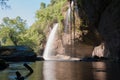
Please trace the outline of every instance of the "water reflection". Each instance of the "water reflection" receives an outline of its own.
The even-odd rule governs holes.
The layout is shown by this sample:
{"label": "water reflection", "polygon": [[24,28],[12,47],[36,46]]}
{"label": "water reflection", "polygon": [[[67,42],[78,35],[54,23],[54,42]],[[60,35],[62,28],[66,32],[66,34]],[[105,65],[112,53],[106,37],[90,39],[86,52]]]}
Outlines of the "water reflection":
{"label": "water reflection", "polygon": [[29,73],[24,76],[23,77],[19,71],[16,72],[16,80],[23,80],[29,77],[33,72],[33,70],[28,64],[24,63],[24,66],[27,67],[25,68],[29,70]]}
{"label": "water reflection", "polygon": [[5,70],[1,72],[0,73],[0,79],[3,80],[16,80],[16,73],[15,75],[16,71],[20,71],[20,73],[23,73],[21,74],[26,75],[28,73],[27,70],[23,65],[23,63],[10,63],[9,67]]}
{"label": "water reflection", "polygon": [[27,80],[44,80],[43,75],[43,62],[38,61],[36,62],[31,64],[33,71],[34,71],[32,75],[30,77],[29,76]]}
{"label": "water reflection", "polygon": [[[34,72],[28,77],[24,80],[120,80],[119,73],[120,75],[120,63],[110,62],[82,62],[66,61],[46,61],[40,62],[42,61],[36,61],[38,62],[28,63],[31,68],[32,66],[32,68]],[[11,63],[9,67],[10,68],[5,69],[4,71],[0,71],[0,80],[17,80],[15,79],[16,75],[15,72],[18,71],[24,76],[30,72],[22,65],[25,63]]]}
{"label": "water reflection", "polygon": [[44,63],[43,68],[44,80],[56,80],[56,75],[55,66],[55,62],[53,61],[47,61],[45,62]]}
{"label": "water reflection", "polygon": [[[85,62],[86,63],[82,62],[66,62],[62,61],[64,62],[60,62],[56,61],[58,62],[54,61],[47,61],[49,62],[44,62],[44,67],[43,65],[44,69],[43,67],[44,72],[43,70],[44,74],[44,80],[92,80],[94,79],[90,76],[92,76],[92,72],[90,68],[91,67],[92,67],[92,64],[90,63],[85,64],[87,63]],[[85,70],[85,66],[87,66],[86,68]],[[87,68],[88,66],[89,68]]]}
{"label": "water reflection", "polygon": [[93,67],[94,71],[93,70],[94,80],[106,80],[106,64],[103,62],[92,62]]}

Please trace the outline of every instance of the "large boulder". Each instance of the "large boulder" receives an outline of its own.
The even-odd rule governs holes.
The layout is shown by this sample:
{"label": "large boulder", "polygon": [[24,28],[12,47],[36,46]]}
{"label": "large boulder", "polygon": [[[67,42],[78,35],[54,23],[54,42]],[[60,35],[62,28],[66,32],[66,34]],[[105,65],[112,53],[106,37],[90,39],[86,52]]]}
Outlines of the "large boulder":
{"label": "large boulder", "polygon": [[8,61],[35,61],[36,59],[36,55],[34,51],[30,48],[26,46],[3,46],[5,47],[0,47],[0,58],[5,60]]}
{"label": "large boulder", "polygon": [[109,50],[106,50],[105,47],[105,43],[102,42],[99,46],[94,47],[92,54],[92,57],[96,56],[101,57],[108,57],[109,53],[110,55]]}
{"label": "large boulder", "polygon": [[0,59],[0,70],[3,70],[9,66],[10,65],[6,63],[5,60]]}

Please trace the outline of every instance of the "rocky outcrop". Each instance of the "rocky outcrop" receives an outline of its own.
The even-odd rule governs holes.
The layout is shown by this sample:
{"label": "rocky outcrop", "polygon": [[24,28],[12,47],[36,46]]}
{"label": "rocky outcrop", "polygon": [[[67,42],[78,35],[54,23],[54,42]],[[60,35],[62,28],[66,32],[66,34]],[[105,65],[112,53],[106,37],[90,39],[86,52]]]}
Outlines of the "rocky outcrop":
{"label": "rocky outcrop", "polygon": [[105,49],[103,44],[100,45],[95,47],[92,53],[92,57],[93,56],[103,57],[104,55],[104,49]]}
{"label": "rocky outcrop", "polygon": [[[94,31],[95,30],[97,30],[100,34],[103,39],[103,40],[106,44],[105,45],[105,49],[108,50],[109,50],[110,54],[107,56],[114,59],[118,59],[116,60],[120,59],[120,17],[119,19],[120,15],[120,0],[82,0],[81,3],[82,1],[82,8],[85,12],[87,16],[89,21],[89,25],[90,29]],[[80,7],[81,9],[81,6],[79,6]]]}
{"label": "rocky outcrop", "polygon": [[36,55],[34,51],[30,48],[26,46],[3,46],[5,47],[0,47],[0,59],[3,59],[7,61],[35,61],[36,59]]}
{"label": "rocky outcrop", "polygon": [[67,34],[65,33],[61,36],[63,37],[57,37],[56,35],[55,40],[53,43],[53,45],[54,45],[52,49],[53,51],[53,53],[52,54],[60,57],[64,56],[65,58],[65,56],[76,57],[80,57],[91,56],[92,50],[93,50],[93,46],[88,45],[84,44],[81,42],[81,43],[77,41],[76,41],[74,46],[73,41],[72,42],[72,46],[71,43],[71,39],[70,34]]}
{"label": "rocky outcrop", "polygon": [[106,50],[105,47],[105,43],[103,42],[98,46],[94,47],[92,54],[93,58],[94,56],[103,57],[108,57],[109,53],[110,55],[109,50]]}
{"label": "rocky outcrop", "polygon": [[7,64],[4,60],[0,59],[0,70],[3,70],[9,66],[9,64]]}

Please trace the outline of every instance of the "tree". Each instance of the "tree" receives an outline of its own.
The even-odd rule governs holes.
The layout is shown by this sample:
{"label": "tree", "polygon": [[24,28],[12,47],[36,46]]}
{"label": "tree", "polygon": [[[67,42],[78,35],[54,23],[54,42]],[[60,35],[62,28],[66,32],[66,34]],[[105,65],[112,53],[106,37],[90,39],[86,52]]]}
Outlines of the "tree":
{"label": "tree", "polygon": [[56,1],[57,0],[52,0],[50,1],[52,6],[53,5],[54,5]]}
{"label": "tree", "polygon": [[57,3],[64,1],[67,1],[65,0],[51,0],[50,3],[51,6]]}
{"label": "tree", "polygon": [[41,2],[40,7],[40,9],[42,9],[46,8],[46,4],[43,2]]}
{"label": "tree", "polygon": [[10,1],[8,0],[0,0],[0,5],[2,9],[6,8],[10,8],[10,7],[7,3],[7,1]]}
{"label": "tree", "polygon": [[16,19],[11,19],[8,17],[3,18],[3,21],[1,25],[0,26],[0,37],[2,40],[5,39],[7,40],[5,41],[10,40],[11,40],[13,44],[17,46],[18,42],[19,44],[20,39],[20,35],[24,34],[25,33],[27,29],[26,28],[26,21],[22,19],[18,16],[19,17],[14,18]]}

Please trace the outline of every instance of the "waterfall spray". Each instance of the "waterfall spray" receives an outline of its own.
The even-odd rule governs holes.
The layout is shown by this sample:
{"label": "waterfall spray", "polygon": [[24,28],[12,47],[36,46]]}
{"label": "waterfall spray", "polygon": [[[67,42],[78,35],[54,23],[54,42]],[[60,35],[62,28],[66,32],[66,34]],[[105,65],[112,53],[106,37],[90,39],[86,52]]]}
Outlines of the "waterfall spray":
{"label": "waterfall spray", "polygon": [[54,24],[52,31],[51,31],[49,36],[48,39],[44,53],[43,57],[44,57],[45,60],[49,60],[51,57],[53,53],[52,51],[53,45],[54,40],[56,32],[57,32],[58,24],[57,22],[56,24]]}

